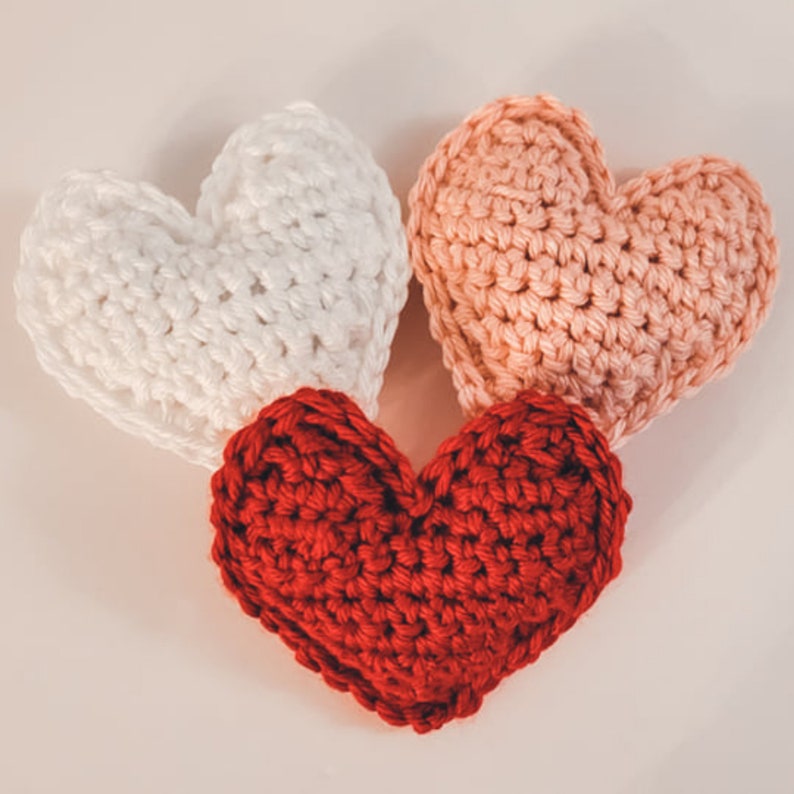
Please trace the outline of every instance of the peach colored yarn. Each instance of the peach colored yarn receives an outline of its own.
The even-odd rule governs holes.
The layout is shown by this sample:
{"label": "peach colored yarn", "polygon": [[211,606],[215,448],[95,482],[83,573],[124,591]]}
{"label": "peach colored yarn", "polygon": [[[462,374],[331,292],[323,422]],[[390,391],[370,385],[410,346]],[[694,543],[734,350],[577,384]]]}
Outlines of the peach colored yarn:
{"label": "peach colored yarn", "polygon": [[758,185],[741,166],[712,155],[679,160],[616,187],[602,150],[583,115],[546,96],[531,98],[509,97],[486,105],[446,136],[424,164],[410,196],[409,242],[415,272],[423,286],[432,335],[441,345],[464,411],[470,416],[529,387],[556,393],[585,405],[612,444],[618,443],[710,380],[726,373],[767,316],[776,281],[778,251],[769,210]]}

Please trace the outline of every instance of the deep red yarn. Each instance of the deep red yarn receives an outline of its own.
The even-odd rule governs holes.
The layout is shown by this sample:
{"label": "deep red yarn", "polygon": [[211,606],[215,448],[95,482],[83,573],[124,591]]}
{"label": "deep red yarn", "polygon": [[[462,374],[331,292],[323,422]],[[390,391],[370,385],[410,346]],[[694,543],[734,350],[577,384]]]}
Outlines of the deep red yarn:
{"label": "deep red yarn", "polygon": [[212,522],[217,531],[212,553],[225,582],[245,610],[295,650],[297,659],[392,724],[410,724],[421,733],[439,727],[449,719],[471,715],[503,677],[532,661],[580,616],[621,568],[620,549],[631,499],[621,486],[621,465],[583,410],[554,396],[525,391],[511,402],[495,405],[445,442],[418,477],[386,433],[371,423],[350,399],[341,393],[303,389],[264,408],[254,422],[236,434],[226,446],[224,465],[213,476]]}

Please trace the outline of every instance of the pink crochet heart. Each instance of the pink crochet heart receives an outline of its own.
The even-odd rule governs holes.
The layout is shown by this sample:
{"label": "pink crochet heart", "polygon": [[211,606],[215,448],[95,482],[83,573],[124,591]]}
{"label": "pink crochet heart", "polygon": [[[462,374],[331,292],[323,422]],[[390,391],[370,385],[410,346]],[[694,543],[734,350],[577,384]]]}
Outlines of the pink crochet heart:
{"label": "pink crochet heart", "polygon": [[440,342],[464,411],[471,416],[528,388],[553,392],[585,405],[610,441],[615,445],[709,381],[726,373],[767,316],[776,281],[778,252],[769,209],[758,185],[741,166],[711,155],[682,159],[616,187],[599,144],[582,114],[547,97],[501,99],[480,109],[446,137],[423,166],[410,197],[409,243],[415,272],[422,283],[434,338]]}

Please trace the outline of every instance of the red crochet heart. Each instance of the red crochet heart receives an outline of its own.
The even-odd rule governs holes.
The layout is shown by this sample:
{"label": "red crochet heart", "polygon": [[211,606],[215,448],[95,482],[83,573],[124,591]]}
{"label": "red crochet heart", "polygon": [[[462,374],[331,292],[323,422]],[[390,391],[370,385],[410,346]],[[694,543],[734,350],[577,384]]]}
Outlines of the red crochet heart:
{"label": "red crochet heart", "polygon": [[266,407],[254,422],[236,434],[226,446],[224,466],[213,475],[212,522],[217,531],[212,551],[226,585],[249,615],[256,617],[296,652],[297,659],[392,724],[410,724],[419,732],[431,731],[452,718],[471,715],[503,677],[534,660],[592,604],[602,589],[621,570],[620,549],[631,499],[621,486],[621,465],[584,411],[553,396],[524,391],[514,401],[493,406],[445,442],[418,477],[388,435],[370,422],[350,399],[341,393],[303,389]]}

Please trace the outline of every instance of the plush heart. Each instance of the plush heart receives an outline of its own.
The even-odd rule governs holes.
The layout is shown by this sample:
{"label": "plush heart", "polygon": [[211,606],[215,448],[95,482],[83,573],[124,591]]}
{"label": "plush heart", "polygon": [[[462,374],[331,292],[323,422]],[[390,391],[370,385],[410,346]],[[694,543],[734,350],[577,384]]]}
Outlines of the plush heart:
{"label": "plush heart", "polygon": [[777,250],[770,213],[757,183],[739,166],[713,155],[679,160],[616,187],[599,144],[583,116],[548,97],[507,98],[483,107],[447,136],[423,166],[410,196],[409,245],[415,272],[422,283],[433,335],[440,343],[465,413],[472,415],[529,387],[550,391],[583,404],[615,445],[686,395],[729,369],[766,317],[776,282]]}
{"label": "plush heart", "polygon": [[227,437],[253,418],[261,405],[302,385],[325,386],[346,391],[373,417],[400,309],[406,298],[410,273],[398,202],[368,150],[339,124],[304,102],[242,127],[232,134],[203,184],[195,215],[151,185],[129,183],[109,173],[71,173],[42,197],[21,241],[21,264],[16,281],[20,320],[32,338],[41,364],[73,395],[81,397],[117,425],[212,469],[218,466]]}
{"label": "plush heart", "polygon": [[417,477],[385,432],[371,424],[351,400],[340,393],[303,389],[264,408],[256,421],[233,436],[226,447],[224,465],[213,476],[212,522],[217,530],[212,551],[225,583],[244,609],[296,651],[297,659],[392,724],[410,724],[421,733],[478,710],[482,698],[505,676],[532,661],[580,616],[621,568],[620,549],[631,501],[621,486],[621,466],[584,410],[553,396],[528,391],[470,421],[459,434],[447,440]]}

